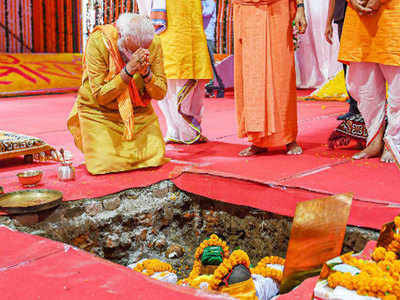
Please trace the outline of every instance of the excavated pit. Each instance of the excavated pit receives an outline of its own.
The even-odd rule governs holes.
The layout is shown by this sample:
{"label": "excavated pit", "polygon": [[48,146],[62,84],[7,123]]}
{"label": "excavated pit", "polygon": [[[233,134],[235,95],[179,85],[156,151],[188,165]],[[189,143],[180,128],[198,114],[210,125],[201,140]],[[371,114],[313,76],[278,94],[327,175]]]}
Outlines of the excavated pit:
{"label": "excavated pit", "polygon": [[[20,218],[0,217],[0,223],[14,229],[45,237],[72,245],[122,265],[129,265],[143,258],[157,258],[171,264],[177,271],[178,277],[187,276],[192,267],[194,252],[199,243],[213,232],[228,242],[231,250],[240,248],[248,253],[253,265],[265,256],[276,255],[284,257],[286,252],[290,233],[292,218],[278,215],[248,207],[233,205],[195,195],[179,190],[172,182],[164,181],[149,187],[133,189],[99,198],[68,202],[51,211],[39,214],[40,222],[29,226]],[[378,231],[348,226],[344,243],[343,252],[353,251],[357,252],[363,249],[367,241],[378,239]]]}

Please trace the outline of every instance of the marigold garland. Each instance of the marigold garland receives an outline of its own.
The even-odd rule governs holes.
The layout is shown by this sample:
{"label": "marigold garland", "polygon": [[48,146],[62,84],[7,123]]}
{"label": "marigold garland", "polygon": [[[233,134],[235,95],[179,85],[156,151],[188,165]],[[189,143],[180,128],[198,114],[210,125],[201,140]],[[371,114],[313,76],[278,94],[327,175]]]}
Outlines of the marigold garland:
{"label": "marigold garland", "polygon": [[212,234],[208,240],[204,240],[195,251],[195,259],[194,261],[192,270],[188,278],[179,281],[178,284],[188,284],[192,286],[192,281],[197,278],[200,274],[201,266],[201,257],[204,251],[204,249],[210,246],[218,246],[222,247],[223,251],[223,259],[225,259],[229,257],[229,248],[226,242],[220,239],[216,234]]}
{"label": "marigold garland", "polygon": [[236,266],[241,264],[248,268],[250,267],[250,261],[248,256],[247,253],[242,250],[235,250],[228,259],[225,259],[215,271],[210,281],[209,288],[211,290],[218,290],[219,285],[222,281],[225,276],[230,273],[232,269]]}
{"label": "marigold garland", "polygon": [[271,278],[280,283],[282,279],[283,272],[282,271],[266,266],[269,264],[273,264],[284,265],[286,260],[282,258],[277,256],[268,256],[266,257],[265,257],[258,263],[256,267],[251,269],[251,273],[260,275],[264,277],[267,277]]}
{"label": "marigold garland", "polygon": [[396,254],[381,247],[377,247],[371,257],[377,262],[358,259],[353,257],[351,252],[340,257],[344,263],[353,266],[359,269],[361,273],[354,275],[347,273],[335,272],[329,275],[328,280],[328,286],[334,288],[339,285],[351,290],[355,290],[360,295],[366,295],[376,297],[387,300],[396,299],[400,299],[400,261],[395,259],[397,258]]}
{"label": "marigold garland", "polygon": [[148,259],[136,265],[133,269],[135,271],[140,272],[146,275],[151,276],[155,273],[160,272],[166,272],[176,273],[176,272],[170,264],[161,261],[157,259]]}

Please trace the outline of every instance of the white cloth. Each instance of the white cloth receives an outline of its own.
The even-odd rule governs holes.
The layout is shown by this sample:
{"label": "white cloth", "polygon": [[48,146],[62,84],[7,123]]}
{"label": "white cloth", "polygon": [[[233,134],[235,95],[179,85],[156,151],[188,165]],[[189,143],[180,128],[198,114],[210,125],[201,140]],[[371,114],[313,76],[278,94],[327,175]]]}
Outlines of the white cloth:
{"label": "white cloth", "polygon": [[[388,117],[388,124],[386,129],[385,136],[395,141],[400,140],[400,66],[391,66],[374,63],[355,62],[350,64],[348,74],[347,83],[350,94],[355,98],[358,103],[358,107],[365,121],[368,132],[368,144],[375,138],[380,128],[384,125],[385,115]],[[388,99],[386,100],[386,82],[388,85]],[[386,109],[386,102],[388,104]]]}
{"label": "white cloth", "polygon": [[167,23],[166,20],[161,19],[153,18],[152,17],[152,12],[165,12],[166,14],[166,0],[136,0],[137,2],[139,13],[140,14],[152,19],[153,24],[155,25],[156,33],[158,34],[166,30]]}
{"label": "white cloth", "polygon": [[167,132],[165,138],[166,141],[181,142],[179,143],[191,144],[197,141],[201,136],[201,126],[200,128],[203,106],[203,101],[205,85],[209,80],[168,79],[168,89],[166,97],[164,100],[157,102],[166,119],[167,127]]}
{"label": "white cloth", "polygon": [[276,281],[271,278],[261,276],[261,275],[256,274],[252,274],[251,276],[255,285],[256,293],[257,298],[260,300],[269,300],[273,297],[277,295],[279,292],[279,286],[276,282]]}
{"label": "white cloth", "polygon": [[334,23],[333,44],[331,45],[325,40],[325,29],[329,5],[329,1],[321,0],[305,0],[305,10],[308,26],[305,34],[298,37],[298,42],[299,48],[295,51],[296,71],[296,80],[298,88],[317,88],[327,81],[334,77],[343,67],[337,60],[339,48],[339,41],[337,31],[337,25]]}

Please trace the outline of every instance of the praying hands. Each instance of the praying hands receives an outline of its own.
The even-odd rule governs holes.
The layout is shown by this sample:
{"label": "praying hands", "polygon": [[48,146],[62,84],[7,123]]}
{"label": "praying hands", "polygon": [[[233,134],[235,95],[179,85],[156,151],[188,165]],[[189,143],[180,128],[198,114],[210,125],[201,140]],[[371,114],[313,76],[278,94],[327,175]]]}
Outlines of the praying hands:
{"label": "praying hands", "polygon": [[352,0],[350,1],[352,6],[360,15],[364,15],[365,14],[370,15],[374,14],[378,11],[379,11],[381,4],[381,0]]}

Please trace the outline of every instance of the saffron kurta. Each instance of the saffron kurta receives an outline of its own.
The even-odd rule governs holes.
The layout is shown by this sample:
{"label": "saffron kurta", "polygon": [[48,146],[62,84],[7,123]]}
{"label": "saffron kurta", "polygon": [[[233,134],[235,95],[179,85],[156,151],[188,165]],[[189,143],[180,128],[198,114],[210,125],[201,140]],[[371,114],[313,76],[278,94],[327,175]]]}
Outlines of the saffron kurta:
{"label": "saffron kurta", "polygon": [[[87,169],[92,174],[100,174],[124,171],[147,167],[157,167],[168,161],[164,156],[165,152],[165,146],[157,117],[150,103],[146,107],[133,106],[134,121],[133,137],[130,141],[124,137],[126,127],[121,116],[117,99],[121,94],[126,92],[128,86],[117,73],[109,79],[110,59],[110,54],[105,42],[107,38],[102,31],[95,31],[89,38],[85,54],[85,61],[82,84],[79,90],[77,99],[68,120],[68,128],[74,137],[76,146],[84,153]],[[160,41],[156,35],[150,47],[150,61],[153,78],[149,83],[145,84],[139,75],[135,79],[136,87],[146,93],[153,99],[160,100],[165,96],[167,88],[163,65],[163,59]],[[118,37],[118,32],[108,27],[114,36]]]}
{"label": "saffron kurta", "polygon": [[297,131],[296,77],[295,70],[292,22],[295,10],[294,6],[295,2],[291,0],[274,0],[262,1],[256,3],[243,1],[237,2],[234,6],[235,72],[235,96],[239,137],[247,137],[252,144],[261,147],[281,146],[296,141]]}
{"label": "saffron kurta", "polygon": [[387,0],[376,14],[360,16],[350,5],[346,12],[339,54],[339,60],[346,62],[368,62],[396,66],[400,66],[400,0]]}
{"label": "saffron kurta", "polygon": [[212,70],[207,45],[206,38],[203,27],[202,11],[201,0],[167,0],[167,30],[160,34],[161,41],[165,59],[164,63],[166,76],[169,79],[212,79]]}

